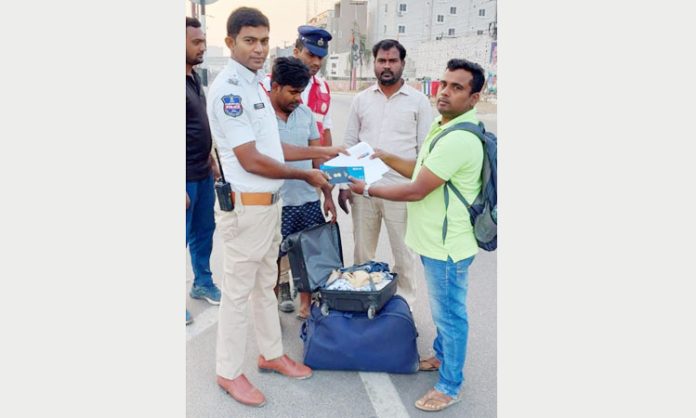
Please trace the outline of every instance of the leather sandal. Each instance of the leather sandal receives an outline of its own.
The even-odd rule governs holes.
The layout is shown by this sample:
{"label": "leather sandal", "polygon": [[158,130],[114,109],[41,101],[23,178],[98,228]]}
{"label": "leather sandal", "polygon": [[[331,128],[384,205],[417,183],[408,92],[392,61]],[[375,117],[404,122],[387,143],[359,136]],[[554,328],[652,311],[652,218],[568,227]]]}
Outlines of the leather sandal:
{"label": "leather sandal", "polygon": [[438,371],[441,364],[440,360],[433,356],[434,357],[427,358],[429,359],[420,360],[419,365],[419,371]]}
{"label": "leather sandal", "polygon": [[446,395],[432,388],[424,396],[415,403],[416,408],[429,412],[436,412],[447,408],[452,405],[461,401],[461,396],[453,398]]}

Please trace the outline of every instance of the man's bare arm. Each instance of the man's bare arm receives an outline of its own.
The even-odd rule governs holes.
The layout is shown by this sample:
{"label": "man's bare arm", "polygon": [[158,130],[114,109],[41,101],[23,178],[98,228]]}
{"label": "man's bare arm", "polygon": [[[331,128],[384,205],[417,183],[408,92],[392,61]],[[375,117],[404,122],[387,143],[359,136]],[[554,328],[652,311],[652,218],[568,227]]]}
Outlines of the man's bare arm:
{"label": "man's bare arm", "polygon": [[282,143],[283,152],[286,161],[296,161],[314,159],[326,159],[335,157],[340,153],[348,154],[345,147],[334,147],[312,146],[306,147],[293,145],[285,143]]}
{"label": "man's bare arm", "polygon": [[380,149],[375,149],[374,154],[369,158],[380,158],[386,164],[400,174],[405,177],[411,179],[415,168],[416,160],[407,160],[390,153],[388,153]]}
{"label": "man's bare arm", "polygon": [[[375,186],[369,188],[369,195],[393,201],[420,201],[438,187],[446,182],[436,175],[425,166],[420,170],[417,179],[410,183],[397,185]],[[360,194],[364,192],[365,183],[359,180],[351,179],[350,189],[354,192]]]}
{"label": "man's bare arm", "polygon": [[308,170],[297,169],[281,163],[261,153],[256,149],[255,142],[251,141],[236,147],[233,150],[243,168],[248,172],[269,178],[278,179],[297,179],[305,181],[315,187],[324,187],[328,186],[327,176],[319,170],[314,169]]}

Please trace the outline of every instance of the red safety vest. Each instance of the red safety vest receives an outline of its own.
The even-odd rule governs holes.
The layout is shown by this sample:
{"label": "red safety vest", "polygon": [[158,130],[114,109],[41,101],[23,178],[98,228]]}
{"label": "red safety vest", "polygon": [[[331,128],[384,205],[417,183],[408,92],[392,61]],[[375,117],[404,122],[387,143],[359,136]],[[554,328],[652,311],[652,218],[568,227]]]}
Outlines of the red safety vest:
{"label": "red safety vest", "polygon": [[[317,125],[320,135],[321,145],[327,145],[325,140],[323,122],[326,114],[328,113],[330,105],[330,90],[328,84],[325,80],[319,80],[312,76],[311,85],[308,96],[308,102],[306,104],[312,111],[317,121]],[[321,84],[323,83],[325,87],[325,91],[322,91]]]}

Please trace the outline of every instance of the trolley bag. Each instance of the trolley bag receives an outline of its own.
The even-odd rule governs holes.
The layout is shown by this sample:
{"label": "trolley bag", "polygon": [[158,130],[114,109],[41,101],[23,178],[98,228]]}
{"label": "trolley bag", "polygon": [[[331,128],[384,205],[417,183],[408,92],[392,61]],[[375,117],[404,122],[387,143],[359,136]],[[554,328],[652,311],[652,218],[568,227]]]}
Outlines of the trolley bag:
{"label": "trolley bag", "polygon": [[302,292],[320,292],[321,311],[324,315],[328,315],[330,309],[349,312],[366,312],[371,320],[395,293],[398,276],[395,272],[390,274],[394,277],[383,289],[367,291],[331,290],[325,289],[326,283],[333,270],[343,267],[343,258],[339,226],[335,223],[328,223],[318,225],[290,235],[281,243],[282,251],[287,252],[294,283],[296,289]]}
{"label": "trolley bag", "polygon": [[301,326],[300,337],[304,342],[304,363],[313,369],[363,371],[409,374],[418,372],[419,359],[416,340],[418,336],[413,318],[406,300],[397,295],[390,299],[371,321],[365,313],[342,312],[333,310],[325,317],[316,305],[312,306],[310,317]]}

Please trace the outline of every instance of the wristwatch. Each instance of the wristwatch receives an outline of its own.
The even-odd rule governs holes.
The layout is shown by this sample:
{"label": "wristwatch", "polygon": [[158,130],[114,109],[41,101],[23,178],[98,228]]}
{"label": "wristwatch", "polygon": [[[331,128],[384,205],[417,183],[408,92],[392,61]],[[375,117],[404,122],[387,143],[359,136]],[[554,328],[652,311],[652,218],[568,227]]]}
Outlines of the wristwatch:
{"label": "wristwatch", "polygon": [[370,199],[371,197],[368,191],[370,186],[371,185],[367,184],[365,186],[362,194],[364,198]]}

